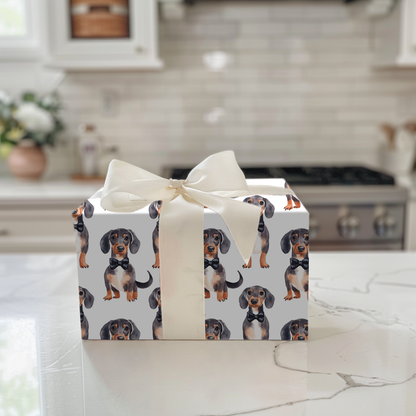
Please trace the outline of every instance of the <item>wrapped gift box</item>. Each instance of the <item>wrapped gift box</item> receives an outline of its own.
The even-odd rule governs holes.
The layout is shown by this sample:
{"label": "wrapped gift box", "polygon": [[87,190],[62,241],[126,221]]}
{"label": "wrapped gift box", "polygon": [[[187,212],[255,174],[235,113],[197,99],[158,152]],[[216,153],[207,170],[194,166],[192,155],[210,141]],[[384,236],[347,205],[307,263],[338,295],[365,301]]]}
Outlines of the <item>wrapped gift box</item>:
{"label": "wrapped gift box", "polygon": [[[253,252],[248,265],[244,263],[228,228],[221,216],[207,208],[204,209],[203,237],[204,265],[204,293],[200,294],[205,303],[205,339],[216,340],[270,339],[275,340],[307,340],[309,251],[308,212],[296,197],[281,195],[252,195],[236,198],[240,203],[258,205],[260,214]],[[78,249],[79,291],[82,338],[91,340],[104,339],[134,340],[164,339],[163,330],[164,312],[160,289],[159,218],[162,201],[156,201],[135,212],[110,212],[101,208],[101,198],[95,197],[86,201],[73,213],[74,225]],[[283,179],[247,180],[248,184],[283,187],[288,186]],[[184,295],[181,301],[185,322],[188,298]],[[167,267],[162,273],[168,280],[169,272]],[[173,236],[174,245],[180,242]],[[186,242],[181,242],[183,248],[187,249]]]}

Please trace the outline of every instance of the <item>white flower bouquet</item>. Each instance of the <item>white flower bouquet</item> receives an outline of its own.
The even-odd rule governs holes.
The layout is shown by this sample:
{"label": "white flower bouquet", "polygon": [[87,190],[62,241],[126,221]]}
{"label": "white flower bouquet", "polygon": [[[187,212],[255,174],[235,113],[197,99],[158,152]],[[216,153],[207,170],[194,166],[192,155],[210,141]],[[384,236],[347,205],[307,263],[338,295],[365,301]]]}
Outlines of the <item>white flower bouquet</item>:
{"label": "white flower bouquet", "polygon": [[20,144],[24,141],[31,141],[35,146],[54,145],[56,138],[56,134],[64,129],[63,124],[57,115],[61,107],[60,99],[56,93],[49,94],[43,97],[38,97],[36,94],[27,92],[22,95],[21,101],[17,103],[12,100],[7,94],[0,90],[0,154],[6,157],[14,145]]}

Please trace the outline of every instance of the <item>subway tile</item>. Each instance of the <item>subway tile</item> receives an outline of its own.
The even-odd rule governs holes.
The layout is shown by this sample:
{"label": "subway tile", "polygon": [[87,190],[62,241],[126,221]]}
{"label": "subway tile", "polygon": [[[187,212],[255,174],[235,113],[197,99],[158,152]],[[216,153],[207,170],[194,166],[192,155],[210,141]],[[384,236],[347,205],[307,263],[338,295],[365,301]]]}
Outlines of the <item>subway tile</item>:
{"label": "subway tile", "polygon": [[244,22],[240,24],[240,35],[246,36],[250,35],[251,36],[272,36],[281,35],[286,32],[286,24],[278,22],[274,22],[272,23],[268,22],[250,23],[246,23]]}

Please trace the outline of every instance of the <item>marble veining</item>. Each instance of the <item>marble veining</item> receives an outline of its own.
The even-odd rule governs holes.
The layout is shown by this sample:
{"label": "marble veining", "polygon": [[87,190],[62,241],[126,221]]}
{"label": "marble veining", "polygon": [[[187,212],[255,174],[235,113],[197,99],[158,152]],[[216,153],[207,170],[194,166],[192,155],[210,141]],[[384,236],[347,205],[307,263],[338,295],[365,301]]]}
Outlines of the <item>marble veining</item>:
{"label": "marble veining", "polygon": [[42,414],[67,416],[134,414],[195,416],[236,415],[264,416],[367,415],[381,416],[388,415],[413,416],[416,412],[416,281],[415,253],[319,253],[311,255],[309,322],[309,338],[307,342],[283,341],[224,342],[150,341],[121,343],[80,341],[78,314],[76,267],[75,255],[0,256],[0,321],[8,323],[19,320],[35,319]]}

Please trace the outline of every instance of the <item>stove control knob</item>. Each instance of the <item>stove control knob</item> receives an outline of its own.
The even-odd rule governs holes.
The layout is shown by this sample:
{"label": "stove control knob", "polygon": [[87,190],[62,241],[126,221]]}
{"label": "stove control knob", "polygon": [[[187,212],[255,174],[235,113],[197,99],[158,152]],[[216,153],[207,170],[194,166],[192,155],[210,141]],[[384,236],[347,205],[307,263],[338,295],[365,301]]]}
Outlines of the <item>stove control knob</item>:
{"label": "stove control knob", "polygon": [[394,217],[390,215],[387,211],[386,207],[382,206],[377,206],[375,212],[375,218],[373,223],[375,232],[379,237],[390,237],[394,232],[397,223]]}
{"label": "stove control knob", "polygon": [[340,216],[337,223],[338,232],[341,237],[348,238],[355,238],[356,235],[360,227],[360,223],[359,218],[352,214],[348,207],[342,207],[340,211]]}

